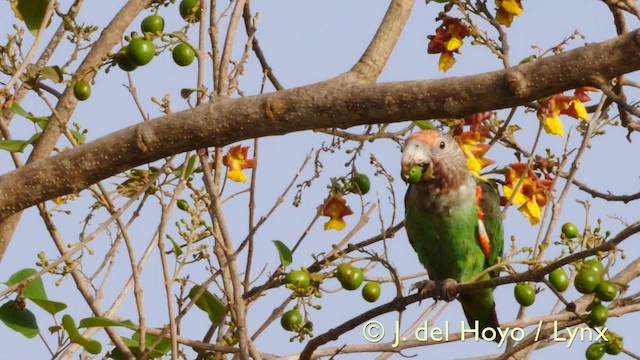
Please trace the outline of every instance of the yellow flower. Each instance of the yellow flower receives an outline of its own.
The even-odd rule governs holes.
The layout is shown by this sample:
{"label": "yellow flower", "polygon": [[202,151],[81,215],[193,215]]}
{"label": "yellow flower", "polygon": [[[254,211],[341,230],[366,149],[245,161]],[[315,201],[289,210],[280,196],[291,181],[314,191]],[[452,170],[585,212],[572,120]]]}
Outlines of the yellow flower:
{"label": "yellow flower", "polygon": [[346,223],[342,217],[353,214],[353,212],[347,204],[346,206],[346,200],[340,195],[336,194],[329,197],[326,201],[323,207],[322,211],[322,215],[330,217],[330,220],[324,224],[324,229],[327,230],[334,229],[339,231],[344,229],[346,227]]}
{"label": "yellow flower", "polygon": [[487,139],[478,131],[468,131],[460,134],[457,138],[457,140],[463,152],[467,158],[468,166],[469,170],[477,177],[483,179],[480,175],[480,171],[487,166],[494,163],[494,161],[483,157],[489,147],[483,142]]}
{"label": "yellow flower", "polygon": [[454,65],[456,61],[454,57],[452,52],[443,52],[440,56],[438,64],[438,69],[444,72],[448,70]]}
{"label": "yellow flower", "polygon": [[525,175],[527,163],[516,163],[509,166],[506,173],[506,181],[502,188],[506,199],[511,199],[512,203],[516,205],[520,205],[518,209],[529,221],[531,225],[537,224],[540,220],[541,216],[541,207],[545,206],[547,202],[547,194],[551,187],[553,181],[550,179],[540,179],[530,168]]}
{"label": "yellow flower", "polygon": [[241,171],[248,168],[255,168],[255,159],[247,159],[249,146],[243,147],[238,145],[231,148],[226,155],[224,155],[222,160],[223,164],[228,167],[227,177],[234,182],[247,182],[247,176]]}
{"label": "yellow flower", "polygon": [[554,112],[545,116],[543,120],[543,126],[546,132],[550,134],[557,135],[562,137],[564,134],[563,124],[558,115],[558,112]]}
{"label": "yellow flower", "polygon": [[514,16],[520,16],[523,10],[522,7],[521,0],[495,0],[496,5],[498,8],[496,14],[496,21],[501,24],[510,27],[513,20]]}

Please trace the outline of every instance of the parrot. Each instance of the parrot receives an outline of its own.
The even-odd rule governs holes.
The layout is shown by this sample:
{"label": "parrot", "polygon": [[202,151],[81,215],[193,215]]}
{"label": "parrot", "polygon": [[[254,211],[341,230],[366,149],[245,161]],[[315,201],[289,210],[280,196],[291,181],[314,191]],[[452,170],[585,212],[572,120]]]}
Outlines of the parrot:
{"label": "parrot", "polygon": [[[436,130],[422,130],[407,137],[402,150],[401,167],[402,178],[409,183],[405,198],[405,226],[409,241],[427,272],[430,280],[420,282],[411,287],[423,291],[434,290],[444,301],[454,301],[455,295],[447,293],[447,284],[454,282],[468,282],[489,267],[497,263],[502,256],[504,244],[500,198],[496,188],[491,183],[476,176],[469,170],[464,152],[452,136]],[[472,328],[478,320],[479,332],[488,327],[499,328],[492,288],[485,288],[471,292],[458,294],[457,298],[461,304],[468,323]],[[483,274],[477,281],[487,280],[499,275],[499,269]],[[419,176],[414,175],[417,166]]]}

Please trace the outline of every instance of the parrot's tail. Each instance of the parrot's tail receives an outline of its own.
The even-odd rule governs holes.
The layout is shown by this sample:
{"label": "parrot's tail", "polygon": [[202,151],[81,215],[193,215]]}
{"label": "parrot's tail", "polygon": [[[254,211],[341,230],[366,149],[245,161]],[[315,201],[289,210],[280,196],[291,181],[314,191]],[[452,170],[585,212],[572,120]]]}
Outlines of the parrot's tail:
{"label": "parrot's tail", "polygon": [[[496,328],[500,327],[495,308],[495,303],[493,299],[493,289],[484,289],[468,294],[460,294],[458,299],[460,300],[469,325],[470,327],[474,327],[477,320],[478,324],[478,331],[481,332],[486,328]],[[500,336],[496,336],[493,341],[500,342]]]}

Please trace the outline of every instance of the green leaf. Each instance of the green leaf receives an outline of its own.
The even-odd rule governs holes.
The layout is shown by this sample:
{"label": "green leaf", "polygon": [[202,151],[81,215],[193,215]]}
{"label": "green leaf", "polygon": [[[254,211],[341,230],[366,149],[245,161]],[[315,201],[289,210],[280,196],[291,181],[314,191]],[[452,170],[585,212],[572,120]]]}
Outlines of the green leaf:
{"label": "green leaf", "polygon": [[[219,298],[207,290],[205,290],[203,294],[200,296],[196,302],[196,306],[207,313],[211,322],[214,324],[216,324],[221,321],[224,317],[226,311],[226,307]],[[196,285],[190,290],[188,297],[192,300],[199,291],[202,286]]]}
{"label": "green leaf", "polygon": [[116,326],[125,327],[132,329],[136,329],[138,327],[134,323],[129,320],[119,321],[114,320],[102,317],[91,317],[89,318],[85,318],[80,321],[79,326],[80,328]]}
{"label": "green leaf", "polygon": [[17,308],[14,301],[10,300],[2,305],[0,308],[0,320],[7,326],[13,330],[20,333],[28,338],[33,338],[39,334],[39,330],[35,316],[32,312],[27,309],[23,309],[21,310]]}
{"label": "green leaf", "polygon": [[47,123],[49,118],[48,117],[36,116],[30,112],[25,111],[19,104],[15,103],[13,103],[10,109],[10,110],[16,114],[21,116],[35,123],[43,130]]}
{"label": "green leaf", "polygon": [[[33,299],[48,299],[44,287],[43,282],[41,278],[36,278],[27,284],[22,290],[21,295],[26,298]],[[14,273],[8,280],[5,284],[10,287],[14,285],[23,281],[29,277],[37,273],[37,270],[32,268],[25,268]]]}
{"label": "green leaf", "polygon": [[[161,357],[168,353],[171,349],[171,345],[170,341],[165,338],[160,340],[157,346],[152,349],[147,357],[147,358],[152,359]],[[139,339],[140,336],[138,332],[133,334],[132,338],[121,337],[124,344],[129,348],[133,355],[137,356],[140,354]],[[116,348],[111,352],[110,356],[112,359],[121,360],[127,360]],[[155,341],[156,337],[151,335],[145,335],[145,345],[151,345]]]}
{"label": "green leaf", "polygon": [[47,67],[43,67],[40,71],[40,75],[51,80],[56,83],[61,83],[64,79],[62,69],[58,66],[45,66]]}
{"label": "green leaf", "polygon": [[91,339],[83,337],[79,332],[74,320],[69,314],[65,314],[62,319],[62,325],[65,330],[68,334],[69,338],[72,343],[76,343],[80,345],[88,352],[92,354],[99,354],[102,350],[102,346],[98,341]]}
{"label": "green leaf", "polygon": [[30,300],[43,309],[52,315],[54,315],[59,312],[67,308],[67,304],[59,302],[45,299],[31,298],[30,299]]}
{"label": "green leaf", "polygon": [[18,152],[22,153],[26,147],[36,141],[40,137],[41,133],[35,133],[30,139],[26,140],[17,140],[13,139],[9,140],[0,140],[0,149],[6,150],[13,153]]}
{"label": "green leaf", "polygon": [[435,130],[437,129],[432,123],[430,120],[414,120],[413,123],[422,130]]}
{"label": "green leaf", "polygon": [[171,236],[167,234],[166,236],[172,243],[174,253],[176,256],[176,258],[182,255],[183,253],[183,252],[180,247]]}
{"label": "green leaf", "polygon": [[[152,350],[149,357],[150,359],[160,357],[168,353],[171,349],[171,341],[163,337],[156,346]],[[154,343],[157,337],[149,334],[145,334],[145,345],[149,346]],[[132,340],[136,342],[136,347],[138,346],[140,337],[140,332],[135,332],[132,336]]]}
{"label": "green leaf", "polygon": [[28,145],[27,141],[25,140],[16,140],[12,139],[10,140],[0,140],[0,149],[8,151],[12,153],[22,153],[24,150]]}
{"label": "green leaf", "polygon": [[193,92],[197,92],[199,90],[196,88],[184,88],[180,90],[180,94],[183,99],[188,99]]}
{"label": "green leaf", "polygon": [[198,156],[196,155],[192,155],[189,159],[189,161],[187,165],[187,170],[186,168],[184,179],[189,179],[189,178],[193,172],[194,167],[198,158]]}
{"label": "green leaf", "polygon": [[11,0],[11,6],[17,18],[24,21],[27,27],[34,36],[36,35],[43,20],[45,15],[48,2],[48,0]]}
{"label": "green leaf", "polygon": [[291,251],[285,244],[278,240],[274,240],[273,242],[278,252],[281,264],[285,268],[292,263],[292,253]]}
{"label": "green leaf", "polygon": [[86,138],[85,134],[82,133],[75,130],[70,130],[70,132],[78,144],[84,144],[86,140]]}

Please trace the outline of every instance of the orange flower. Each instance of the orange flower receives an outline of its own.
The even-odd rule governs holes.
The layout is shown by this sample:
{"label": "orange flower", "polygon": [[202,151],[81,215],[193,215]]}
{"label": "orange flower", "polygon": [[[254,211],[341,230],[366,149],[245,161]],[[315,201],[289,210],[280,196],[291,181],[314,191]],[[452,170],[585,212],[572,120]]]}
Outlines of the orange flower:
{"label": "orange flower", "polygon": [[227,177],[233,181],[238,182],[247,182],[247,176],[241,171],[248,168],[255,168],[256,163],[255,159],[247,159],[249,146],[244,146],[238,145],[231,148],[225,156],[224,154],[222,161],[224,165],[228,167]]}
{"label": "orange flower", "polygon": [[560,114],[567,115],[584,121],[588,121],[588,115],[585,107],[583,103],[592,99],[586,93],[590,91],[597,91],[597,89],[589,87],[583,87],[575,90],[574,95],[570,96],[562,94],[557,94],[543,100],[538,100],[539,106],[537,112],[538,117],[543,123],[544,128],[547,133],[562,136],[564,135],[563,125],[559,117]]}
{"label": "orange flower", "polygon": [[342,196],[338,194],[334,194],[326,200],[322,210],[322,215],[330,217],[330,220],[325,223],[324,228],[326,230],[334,229],[337,230],[342,230],[345,228],[346,224],[342,217],[353,214],[353,212],[347,204],[346,206],[346,200],[342,198]]}
{"label": "orange flower", "polygon": [[481,133],[480,131],[468,131],[460,134],[457,138],[457,140],[467,159],[469,169],[475,176],[480,178],[480,171],[484,168],[494,163],[495,161],[482,157],[489,150],[489,145],[483,143],[486,139]]}
{"label": "orange flower", "polygon": [[[503,186],[503,191],[506,198],[511,199],[514,204],[521,205],[518,209],[530,222],[533,225],[540,221],[541,213],[541,207],[546,206],[548,193],[550,191],[553,180],[549,178],[541,179],[530,169],[524,174],[527,167],[527,163],[515,163],[507,168],[506,177],[506,182]],[[522,177],[522,181],[518,188],[517,185]]]}
{"label": "orange flower", "polygon": [[427,37],[430,41],[427,48],[427,52],[430,54],[441,54],[439,61],[439,70],[446,71],[452,67],[456,60],[453,55],[454,53],[459,53],[459,49],[463,43],[462,39],[470,34],[470,29],[460,21],[462,20],[445,15],[442,19],[443,23],[436,29],[436,34]]}
{"label": "orange flower", "polygon": [[520,0],[494,0],[497,7],[496,18],[497,22],[510,28],[510,26],[513,20],[514,16],[519,16],[522,14],[523,8]]}

